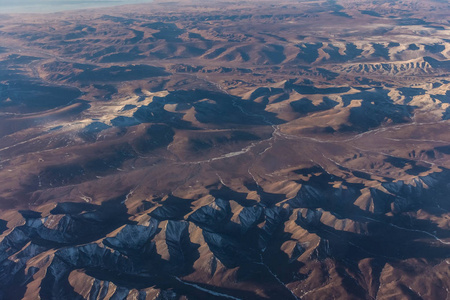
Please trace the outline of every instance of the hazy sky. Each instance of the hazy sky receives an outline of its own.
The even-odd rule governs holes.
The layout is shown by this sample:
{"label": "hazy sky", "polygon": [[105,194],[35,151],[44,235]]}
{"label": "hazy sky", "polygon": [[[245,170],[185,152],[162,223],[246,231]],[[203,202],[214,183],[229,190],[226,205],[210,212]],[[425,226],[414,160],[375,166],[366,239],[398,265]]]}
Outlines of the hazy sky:
{"label": "hazy sky", "polygon": [[92,1],[84,0],[0,0],[0,13],[19,13],[23,12],[30,13],[35,13],[54,12],[66,10],[83,9],[87,8],[100,7],[138,3],[152,2],[149,0],[90,0]]}

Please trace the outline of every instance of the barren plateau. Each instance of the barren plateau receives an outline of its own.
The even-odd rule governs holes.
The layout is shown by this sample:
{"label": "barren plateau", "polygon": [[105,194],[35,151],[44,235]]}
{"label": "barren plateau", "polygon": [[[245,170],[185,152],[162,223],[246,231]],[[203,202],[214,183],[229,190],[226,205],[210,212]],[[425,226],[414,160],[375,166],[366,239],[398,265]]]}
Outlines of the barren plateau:
{"label": "barren plateau", "polygon": [[420,0],[247,1],[154,1],[150,3],[47,14],[0,14],[0,299],[446,299],[450,299],[450,5],[445,1]]}

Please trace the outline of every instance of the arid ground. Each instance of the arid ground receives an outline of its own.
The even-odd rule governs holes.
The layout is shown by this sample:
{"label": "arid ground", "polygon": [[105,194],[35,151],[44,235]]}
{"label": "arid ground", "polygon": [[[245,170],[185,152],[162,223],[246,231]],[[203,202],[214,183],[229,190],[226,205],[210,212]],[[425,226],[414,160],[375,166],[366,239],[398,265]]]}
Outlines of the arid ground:
{"label": "arid ground", "polygon": [[450,299],[450,7],[447,1],[430,0],[206,1],[192,0],[141,4],[47,14],[0,14],[0,299],[438,299]]}

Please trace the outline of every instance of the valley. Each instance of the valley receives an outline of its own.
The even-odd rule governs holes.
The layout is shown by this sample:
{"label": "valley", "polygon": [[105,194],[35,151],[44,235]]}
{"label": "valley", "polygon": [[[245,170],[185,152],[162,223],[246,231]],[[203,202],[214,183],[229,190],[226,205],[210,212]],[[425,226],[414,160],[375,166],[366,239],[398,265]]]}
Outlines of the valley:
{"label": "valley", "polygon": [[450,181],[450,5],[444,1],[362,1],[199,1],[154,1],[150,3],[48,14],[0,13],[0,299],[87,299],[330,299],[445,299],[449,298]]}

